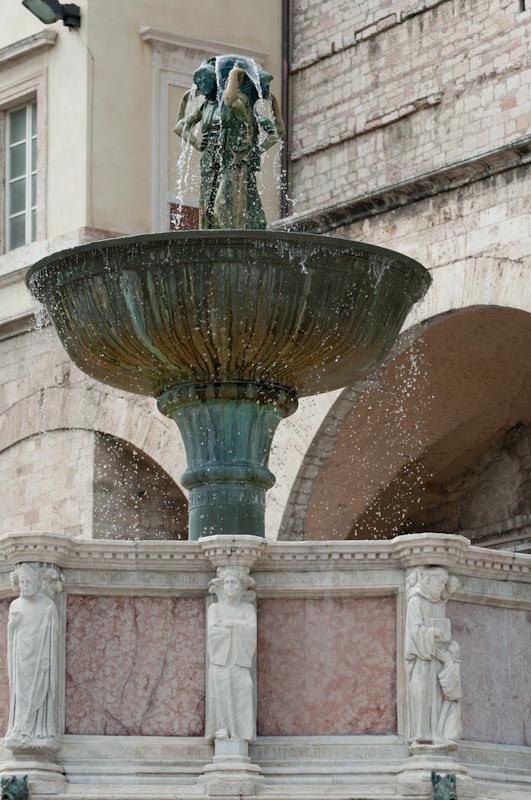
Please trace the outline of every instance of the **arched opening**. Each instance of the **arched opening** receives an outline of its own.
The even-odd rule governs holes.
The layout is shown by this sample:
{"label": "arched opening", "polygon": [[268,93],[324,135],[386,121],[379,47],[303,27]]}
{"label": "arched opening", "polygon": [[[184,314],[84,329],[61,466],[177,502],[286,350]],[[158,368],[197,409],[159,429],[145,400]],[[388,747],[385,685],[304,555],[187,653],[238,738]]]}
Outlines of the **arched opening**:
{"label": "arched opening", "polygon": [[[380,374],[361,394],[353,395],[351,409],[338,423],[332,447],[328,430],[327,453],[302,500],[299,493],[299,524],[309,539],[384,538],[406,531],[435,529],[469,535],[480,540],[494,524],[511,529],[513,519],[531,513],[531,500],[525,501],[527,427],[531,422],[531,314],[519,310],[487,306],[477,306],[440,315],[412,330]],[[489,485],[513,484],[518,473],[518,487],[511,502],[507,493],[489,490]],[[308,465],[320,446],[318,433],[305,460]],[[297,482],[309,480],[303,463]],[[290,538],[289,525],[282,534]]]}

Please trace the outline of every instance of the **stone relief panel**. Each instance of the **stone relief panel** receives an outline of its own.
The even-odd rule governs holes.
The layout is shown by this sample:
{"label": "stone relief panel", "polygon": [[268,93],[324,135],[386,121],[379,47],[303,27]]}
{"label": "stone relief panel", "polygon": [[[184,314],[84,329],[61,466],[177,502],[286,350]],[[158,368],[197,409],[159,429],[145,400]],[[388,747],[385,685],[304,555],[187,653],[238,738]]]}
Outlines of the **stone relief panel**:
{"label": "stone relief panel", "polygon": [[265,736],[300,735],[337,735],[392,734],[397,732],[396,691],[396,606],[394,597],[373,598],[277,599],[260,599],[258,607],[259,624],[257,670],[258,700],[258,733]]}
{"label": "stone relief panel", "polygon": [[428,746],[454,747],[461,736],[461,702],[462,694],[459,644],[452,638],[450,621],[446,615],[447,598],[458,588],[457,580],[449,576],[447,571],[440,567],[420,567],[409,574],[406,585],[407,597],[405,648],[406,670],[408,688],[409,740],[415,746]]}
{"label": "stone relief panel", "polygon": [[531,614],[529,610],[499,607],[454,601],[449,606],[454,631],[462,644],[463,702],[463,738],[468,741],[485,742],[496,744],[531,746]]}
{"label": "stone relief panel", "polygon": [[58,570],[52,567],[20,563],[10,575],[13,589],[21,595],[10,603],[7,628],[8,642],[7,652],[10,695],[8,727],[4,742],[8,748],[46,747],[54,744],[59,733],[58,718],[60,649],[61,643],[59,619],[55,598],[63,587]]}
{"label": "stone relief panel", "polygon": [[205,640],[204,599],[157,598],[143,597],[69,596],[67,606],[66,697],[66,733],[80,734],[175,736],[198,736],[204,733]]}
{"label": "stone relief panel", "polygon": [[255,582],[248,574],[248,569],[241,566],[219,568],[217,577],[210,582],[210,592],[217,595],[217,602],[210,605],[208,610],[207,631],[207,651],[208,655],[206,740],[216,740],[234,739],[250,742],[256,739],[256,711],[254,677],[253,673],[257,642],[257,625],[254,588]]}

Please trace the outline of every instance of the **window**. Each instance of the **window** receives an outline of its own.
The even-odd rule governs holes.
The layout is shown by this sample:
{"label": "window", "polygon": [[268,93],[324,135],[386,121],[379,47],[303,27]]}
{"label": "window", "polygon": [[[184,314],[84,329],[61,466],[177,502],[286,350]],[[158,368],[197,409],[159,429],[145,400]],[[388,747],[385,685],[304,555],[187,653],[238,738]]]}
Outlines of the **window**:
{"label": "window", "polygon": [[6,249],[10,250],[34,241],[36,237],[37,189],[37,103],[33,102],[7,112],[6,143]]}

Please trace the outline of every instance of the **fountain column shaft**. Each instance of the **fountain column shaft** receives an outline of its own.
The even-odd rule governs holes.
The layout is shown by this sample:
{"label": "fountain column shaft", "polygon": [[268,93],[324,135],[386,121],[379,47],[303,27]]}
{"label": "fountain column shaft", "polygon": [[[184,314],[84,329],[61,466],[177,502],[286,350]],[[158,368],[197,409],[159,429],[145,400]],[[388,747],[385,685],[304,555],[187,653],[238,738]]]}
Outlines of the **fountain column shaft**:
{"label": "fountain column shaft", "polygon": [[182,485],[189,490],[189,538],[193,540],[210,535],[265,535],[265,494],[276,480],[267,465],[273,436],[280,420],[295,411],[297,404],[294,394],[282,388],[242,382],[233,383],[189,384],[166,391],[158,400],[159,409],[176,422],[182,434],[187,456],[188,468],[182,476]]}

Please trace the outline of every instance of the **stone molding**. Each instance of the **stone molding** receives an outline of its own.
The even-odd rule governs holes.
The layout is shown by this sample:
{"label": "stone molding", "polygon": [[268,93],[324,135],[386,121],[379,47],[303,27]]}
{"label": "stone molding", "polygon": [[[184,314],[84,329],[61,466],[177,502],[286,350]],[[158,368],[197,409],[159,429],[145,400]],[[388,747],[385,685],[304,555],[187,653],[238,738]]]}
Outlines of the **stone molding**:
{"label": "stone molding", "polygon": [[229,565],[235,565],[252,568],[266,546],[265,540],[255,536],[238,536],[230,537],[221,535],[200,538],[199,543],[203,552],[214,568]]}
{"label": "stone molding", "polygon": [[[356,576],[383,570],[386,578],[382,583],[392,592],[400,582],[397,571],[417,566],[441,566],[470,578],[518,581],[531,584],[531,555],[471,546],[465,537],[441,533],[418,533],[387,540],[356,540],[321,542],[293,542],[264,540],[257,537],[206,537],[198,542],[138,541],[103,539],[82,540],[56,533],[8,533],[0,537],[0,574],[6,574],[16,564],[24,562],[44,562],[68,570],[95,571],[95,575],[130,571],[120,579],[120,585],[125,585],[127,579],[138,587],[141,570],[153,581],[154,574],[210,573],[217,567],[231,563],[252,568],[259,586],[274,572],[278,583],[289,583],[297,573],[297,583],[302,583],[300,573],[309,573],[308,580],[315,583],[312,573],[335,573],[337,587],[344,581],[346,586],[352,578],[338,578],[341,573],[349,572]],[[377,585],[374,577],[366,580]],[[283,581],[281,573],[290,573]],[[396,577],[389,583],[391,572]]]}
{"label": "stone molding", "polygon": [[[138,792],[138,783],[152,785],[157,797],[166,796],[175,798],[176,784],[193,784],[212,757],[212,746],[199,737],[191,738],[66,735],[62,737],[59,759],[73,783],[69,794],[87,796],[82,790],[82,784],[93,784],[93,775],[98,775],[98,784],[120,784],[120,796],[127,795],[127,787]],[[282,782],[291,798],[297,787],[303,796],[300,778],[310,775],[322,788],[322,796],[333,781],[333,797],[359,797],[351,793],[354,785],[367,779],[377,771],[382,784],[396,783],[396,775],[408,765],[407,746],[393,736],[309,737],[259,737],[250,749],[253,760],[259,764],[266,779],[276,781],[262,789],[261,796],[279,796],[277,783]],[[516,781],[522,786],[522,798],[529,790],[524,783],[531,770],[531,748],[464,741],[460,743],[458,755],[460,761],[467,764],[471,777],[489,781]],[[9,759],[9,751],[0,746],[0,762]],[[110,796],[94,788],[89,793],[95,797]],[[340,794],[340,785],[347,794]]]}
{"label": "stone molding", "polygon": [[272,224],[271,228],[277,230],[297,230],[315,233],[324,233],[353,223],[362,219],[399,208],[442,193],[451,191],[509,170],[531,163],[531,134],[492,150],[478,154],[466,159],[448,164],[431,171],[363,195],[357,196],[324,208],[315,208],[280,220]]}
{"label": "stone molding", "polygon": [[139,31],[140,38],[154,48],[166,45],[176,49],[185,49],[195,59],[213,55],[220,55],[233,52],[256,59],[260,62],[267,59],[270,54],[232,43],[228,43],[202,37],[198,37],[182,34],[169,30],[151,26],[142,26]]}
{"label": "stone molding", "polygon": [[8,64],[18,58],[31,56],[44,49],[55,45],[58,37],[57,31],[45,29],[33,35],[22,39],[12,44],[6,46],[0,49],[0,69],[4,68]]}

